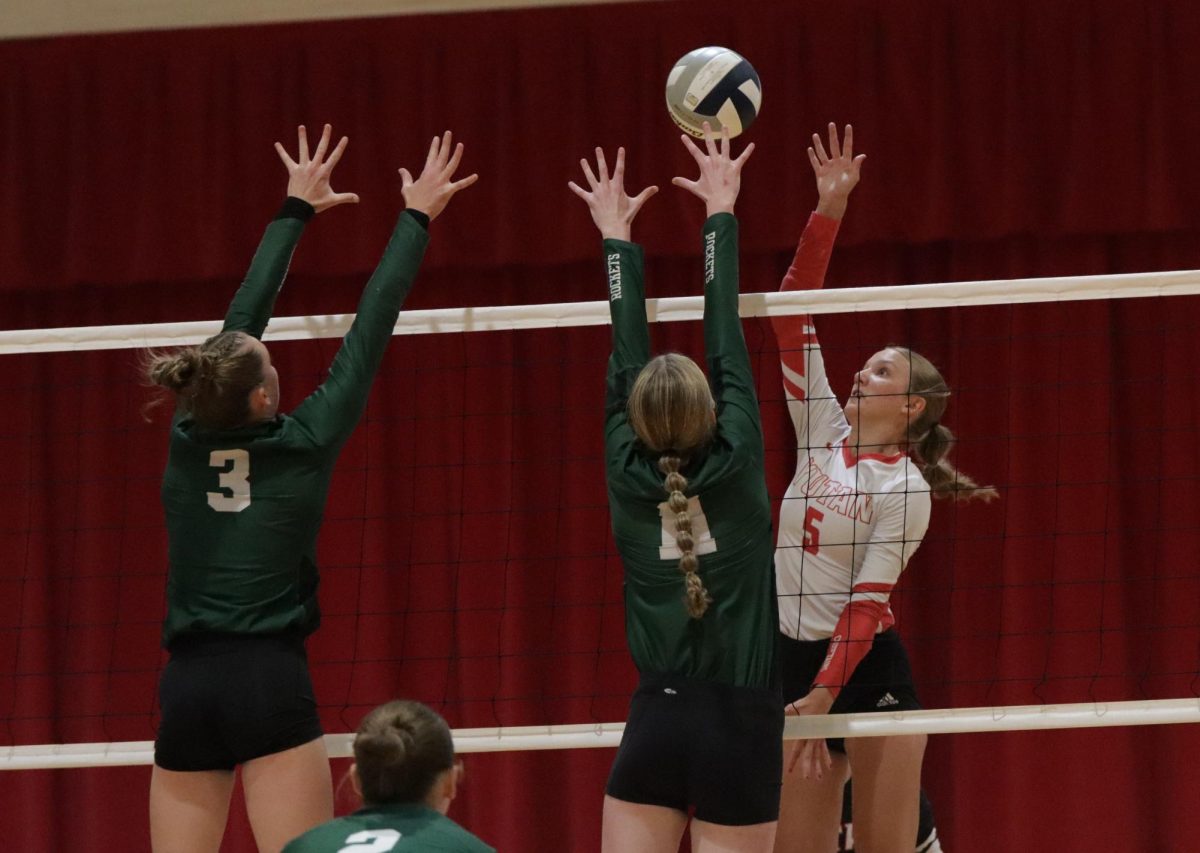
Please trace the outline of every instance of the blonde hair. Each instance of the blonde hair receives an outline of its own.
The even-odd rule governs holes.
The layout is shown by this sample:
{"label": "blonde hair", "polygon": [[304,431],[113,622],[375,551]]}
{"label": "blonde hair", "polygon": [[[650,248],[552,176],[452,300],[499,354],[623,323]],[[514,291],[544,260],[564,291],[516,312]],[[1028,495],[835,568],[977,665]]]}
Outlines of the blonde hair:
{"label": "blonde hair", "polygon": [[446,721],[428,706],[412,700],[396,700],[378,707],[364,717],[358,728],[353,745],[356,770],[364,802],[369,805],[392,803],[415,803],[424,801],[443,772],[453,767],[455,759],[452,736]]}
{"label": "blonde hair", "polygon": [[907,441],[917,464],[934,497],[948,497],[956,501],[982,500],[989,501],[997,497],[999,492],[993,487],[980,485],[946,460],[955,440],[952,431],[940,422],[948,406],[951,391],[940,372],[927,358],[906,347],[890,346],[888,348],[900,354],[909,364],[909,394],[920,397],[926,402],[923,411],[908,423]]}
{"label": "blonde hair", "polygon": [[202,427],[209,429],[228,429],[242,426],[251,419],[249,393],[263,381],[263,360],[256,350],[247,346],[248,337],[242,332],[221,332],[198,345],[168,353],[150,352],[142,369],[149,383],[166,388],[175,394],[178,404]]}
{"label": "blonde hair", "polygon": [[677,545],[681,553],[678,569],[685,577],[685,607],[693,619],[702,618],[712,600],[698,575],[699,561],[695,552],[688,498],[685,493],[687,482],[680,469],[690,454],[706,445],[713,436],[715,403],[705,375],[694,361],[682,354],[668,353],[652,359],[639,374],[631,391],[627,405],[629,422],[640,441],[650,450],[659,453],[658,468],[665,476],[664,486],[668,494],[668,505],[675,516]]}

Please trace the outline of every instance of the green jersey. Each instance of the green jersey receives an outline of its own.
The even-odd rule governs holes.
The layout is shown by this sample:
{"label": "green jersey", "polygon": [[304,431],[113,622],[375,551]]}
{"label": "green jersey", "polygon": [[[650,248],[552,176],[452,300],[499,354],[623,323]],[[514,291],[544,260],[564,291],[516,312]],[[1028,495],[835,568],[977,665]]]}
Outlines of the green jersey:
{"label": "green jersey", "polygon": [[[381,260],[361,296],[356,317],[331,366],[326,381],[291,414],[248,427],[217,432],[203,429],[185,415],[178,415],[172,426],[168,459],[161,490],[169,541],[169,568],[164,646],[183,635],[208,632],[310,634],[319,624],[315,546],[335,460],[365,408],[371,384],[392,333],[401,304],[410,289],[428,241],[427,231],[413,214],[402,213]],[[261,337],[311,207],[290,198],[277,219],[268,226],[245,280],[233,298],[223,328]]]}
{"label": "green jersey", "polygon": [[604,241],[613,329],[613,349],[607,379],[606,461],[608,490],[615,542],[623,560],[627,639],[634,661],[641,672],[675,674],[739,686],[774,686],[777,620],[770,507],[765,483],[763,437],[753,378],[738,311],[737,221],[730,213],[710,216],[703,228],[705,267],[704,333],[708,372],[718,411],[713,442],[683,465],[700,577],[713,600],[702,619],[691,619],[686,610],[675,528],[657,458],[640,444],[626,417],[626,403],[636,377],[651,357],[644,299],[641,247],[619,240]]}
{"label": "green jersey", "polygon": [[346,851],[390,851],[394,853],[414,853],[418,851],[444,851],[448,853],[495,853],[495,850],[439,812],[423,804],[393,804],[362,809],[352,814],[321,825],[294,839],[284,847],[283,853],[342,853]]}

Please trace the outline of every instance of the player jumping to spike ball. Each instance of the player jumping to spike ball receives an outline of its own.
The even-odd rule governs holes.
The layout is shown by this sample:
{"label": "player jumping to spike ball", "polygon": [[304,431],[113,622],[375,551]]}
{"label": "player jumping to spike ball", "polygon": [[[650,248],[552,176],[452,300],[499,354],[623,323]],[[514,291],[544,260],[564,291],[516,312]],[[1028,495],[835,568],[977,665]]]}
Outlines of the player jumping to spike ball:
{"label": "player jumping to spike ball", "polygon": [[417,179],[401,168],[406,209],[400,216],[382,258],[360,298],[357,316],[330,368],[328,379],[289,415],[279,413],[279,377],[261,338],[305,223],[315,213],[358,198],[331,190],[330,177],[347,144],[345,136],[330,152],[328,124],[311,158],[304,126],[300,127],[297,160],[275,143],[289,174],[288,197],[265,233],[245,279],[230,305],[222,331],[199,346],[152,358],[146,369],[149,380],[174,392],[176,406],[161,493],[170,545],[164,644],[171,654],[159,684],[161,713],[150,792],[151,841],[156,853],[218,850],[223,835],[236,767],[241,766],[247,811],[259,851],[277,853],[288,840],[333,816],[330,770],[307,666],[304,639],[318,627],[316,541],[336,457],[364,411],[371,384],[428,243],[427,228],[454,195],[477,178],[452,179],[463,153],[447,133],[431,143],[423,171]]}
{"label": "player jumping to spike ball", "polygon": [[[945,380],[927,359],[903,347],[889,347],[873,354],[855,376],[844,408],[831,391],[811,316],[803,315],[775,319],[786,398],[797,441],[797,471],[782,501],[777,557],[782,684],[790,715],[906,710],[919,708],[907,655],[895,629],[888,598],[907,562],[922,540],[930,518],[931,495],[959,500],[991,499],[996,490],[978,486],[946,461],[954,436],[941,422],[951,395]],[[911,853],[917,834],[921,771],[926,735],[849,738],[831,752],[825,739],[798,740],[789,751],[776,847],[779,852],[836,850],[844,781],[853,772],[855,849],[868,853]],[[831,124],[828,154],[817,134],[809,154],[821,195],[780,290],[820,288],[847,197],[858,182],[862,156],[854,157],[852,129],[846,126],[844,147]]]}
{"label": "player jumping to spike ball", "polygon": [[765,484],[763,438],[753,376],[738,314],[737,222],[733,214],[743,167],[754,147],[731,159],[728,139],[716,140],[707,127],[703,152],[686,136],[682,140],[701,170],[698,180],[673,179],[705,202],[708,216],[703,226],[706,354],[711,385],[694,361],[678,353],[651,357],[643,284],[642,250],[629,241],[632,221],[654,186],[631,198],[624,190],[624,152],[620,149],[612,175],[599,148],[596,173],[583,161],[589,192],[571,183],[572,190],[586,201],[603,239],[613,331],[613,349],[608,368],[605,432],[607,481],[615,542],[622,557],[628,645],[641,675],[604,799],[602,850],[606,853],[676,851],[693,808],[692,845],[698,851],[769,851],[778,818],[782,723],[781,697],[774,683],[777,617],[772,560],[771,512]]}
{"label": "player jumping to spike ball", "polygon": [[443,718],[424,704],[409,700],[396,700],[374,709],[360,723],[353,744],[354,763],[349,773],[355,789],[363,800],[363,807],[353,814],[325,823],[287,844],[283,853],[327,853],[385,851],[396,853],[495,853],[495,850],[445,816],[457,792],[462,766],[456,762],[451,732]]}

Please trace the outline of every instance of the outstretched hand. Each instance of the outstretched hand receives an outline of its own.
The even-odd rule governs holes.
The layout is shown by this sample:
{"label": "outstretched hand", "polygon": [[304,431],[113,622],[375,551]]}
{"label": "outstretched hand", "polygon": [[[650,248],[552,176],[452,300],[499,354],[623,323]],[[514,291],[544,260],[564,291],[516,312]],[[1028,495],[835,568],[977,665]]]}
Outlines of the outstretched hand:
{"label": "outstretched hand", "polygon": [[866,158],[865,154],[853,155],[853,127],[846,124],[843,143],[839,143],[836,125],[832,122],[828,124],[829,148],[828,154],[819,135],[813,133],[813,146],[808,148],[808,154],[816,179],[819,196],[817,212],[834,219],[841,219],[845,212],[850,194],[859,181],[862,161]]}
{"label": "outstretched hand", "polygon": [[318,212],[343,203],[358,203],[359,197],[353,193],[337,193],[332,190],[330,180],[332,171],[339,161],[348,143],[348,138],[343,136],[326,159],[326,154],[331,136],[331,125],[325,124],[321,138],[313,155],[310,157],[305,125],[298,126],[298,160],[293,160],[281,143],[275,142],[275,148],[281,160],[289,172],[288,195],[304,200]]}
{"label": "outstretched hand", "polygon": [[568,188],[587,203],[594,222],[605,239],[630,240],[632,223],[643,204],[658,191],[657,185],[644,188],[637,196],[630,197],[624,188],[625,152],[623,147],[618,148],[616,163],[610,178],[603,150],[599,147],[595,149],[597,168],[595,174],[586,158],[580,160],[590,191],[585,190],[573,181],[568,181]]}
{"label": "outstretched hand", "polygon": [[478,175],[474,173],[457,181],[452,178],[460,163],[463,151],[462,142],[452,146],[452,133],[446,130],[442,137],[433,137],[423,169],[418,178],[414,180],[410,172],[404,168],[398,169],[402,179],[402,193],[408,208],[426,214],[431,221],[442,212],[452,197],[460,190],[470,186],[477,181]]}
{"label": "outstretched hand", "polygon": [[679,177],[672,178],[672,183],[691,192],[706,202],[707,216],[723,212],[732,213],[740,188],[741,170],[755,148],[751,142],[735,160],[729,157],[730,142],[727,128],[723,128],[721,137],[715,138],[710,124],[706,121],[703,125],[704,133],[705,151],[701,151],[687,135],[681,135],[681,139],[700,169],[700,177],[694,181]]}

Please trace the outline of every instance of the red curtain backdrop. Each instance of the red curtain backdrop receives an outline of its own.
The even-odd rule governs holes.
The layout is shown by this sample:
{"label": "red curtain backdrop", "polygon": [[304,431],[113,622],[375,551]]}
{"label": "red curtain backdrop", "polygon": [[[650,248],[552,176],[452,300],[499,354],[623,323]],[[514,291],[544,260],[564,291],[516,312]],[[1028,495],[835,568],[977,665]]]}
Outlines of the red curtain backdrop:
{"label": "red curtain backdrop", "polygon": [[[566,185],[595,146],[628,148],[630,183],[663,187],[638,220],[634,236],[647,247],[649,292],[659,297],[698,292],[700,205],[668,181],[693,169],[662,104],[664,76],[676,58],[700,44],[729,44],[755,63],[765,90],[740,204],[745,292],[775,289],[815,197],[804,147],[826,121],[852,122],[867,162],[834,256],[830,287],[1198,267],[1200,163],[1190,150],[1200,133],[1200,8],[1188,0],[883,2],[734,4],[694,1],[22,41],[0,45],[0,328],[218,319],[287,183],[270,144],[327,121],[352,139],[334,187],[360,193],[362,204],[321,214],[309,227],[277,310],[286,315],[350,312],[401,205],[396,168],[419,165],[430,136],[451,127],[482,179],[440,218],[409,308],[592,300],[605,294],[594,225]],[[928,352],[950,377],[961,466],[1003,491],[992,507],[936,507],[934,524],[895,598],[926,705],[938,707],[1196,696],[1200,634],[1195,299],[831,316],[818,320],[836,387],[872,351],[893,340]],[[365,709],[401,693],[438,704],[455,726],[620,720],[635,677],[624,647],[620,568],[609,539],[599,447],[606,329],[396,339],[364,422],[341,460],[321,541],[324,623],[309,645],[327,729],[349,731]],[[5,358],[0,376],[0,604],[0,744],[150,739],[153,735],[165,550],[157,492],[166,442],[162,416],[147,424],[132,351]],[[924,772],[948,851],[1188,850],[1200,835],[1194,726],[934,737]],[[598,850],[600,802],[611,750],[473,756],[454,816],[504,851]],[[0,773],[0,834],[13,849],[148,850],[145,802],[149,768]],[[770,451],[768,482],[780,496],[794,464],[770,331],[750,322]],[[273,346],[292,406],[319,381],[336,341]],[[700,352],[697,328],[657,328],[656,345]],[[253,850],[244,817],[235,804],[226,850]]]}

